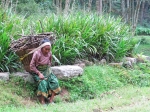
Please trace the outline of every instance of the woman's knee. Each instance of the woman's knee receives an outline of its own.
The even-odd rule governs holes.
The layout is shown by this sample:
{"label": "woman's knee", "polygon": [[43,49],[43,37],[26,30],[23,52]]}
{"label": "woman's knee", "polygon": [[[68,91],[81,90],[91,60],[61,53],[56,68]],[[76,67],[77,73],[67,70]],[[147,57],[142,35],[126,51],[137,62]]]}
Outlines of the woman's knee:
{"label": "woman's knee", "polygon": [[47,82],[45,80],[41,80],[43,81],[40,81],[40,85],[45,86],[47,86]]}

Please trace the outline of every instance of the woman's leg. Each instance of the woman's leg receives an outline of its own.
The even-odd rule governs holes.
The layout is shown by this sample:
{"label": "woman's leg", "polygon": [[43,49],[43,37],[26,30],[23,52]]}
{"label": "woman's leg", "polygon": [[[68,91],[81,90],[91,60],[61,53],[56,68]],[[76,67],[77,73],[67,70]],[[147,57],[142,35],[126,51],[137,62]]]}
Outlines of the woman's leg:
{"label": "woman's leg", "polygon": [[52,103],[54,99],[55,94],[56,96],[55,92],[52,91],[51,98],[50,96],[49,102]]}
{"label": "woman's leg", "polygon": [[45,98],[47,98],[48,94],[47,86],[47,82],[44,80],[43,80],[39,82],[37,95],[39,96],[39,100],[41,104],[45,104]]}
{"label": "woman's leg", "polygon": [[39,100],[41,104],[45,104],[45,100],[44,96],[40,95],[42,96],[39,96]]}

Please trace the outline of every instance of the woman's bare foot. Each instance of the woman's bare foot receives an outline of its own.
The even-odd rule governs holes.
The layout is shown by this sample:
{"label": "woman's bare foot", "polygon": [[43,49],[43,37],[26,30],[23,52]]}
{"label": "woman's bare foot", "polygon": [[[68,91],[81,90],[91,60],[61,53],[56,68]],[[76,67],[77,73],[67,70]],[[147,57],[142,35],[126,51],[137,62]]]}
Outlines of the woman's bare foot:
{"label": "woman's bare foot", "polygon": [[39,98],[39,100],[41,104],[45,104],[45,100],[44,96],[41,95]]}

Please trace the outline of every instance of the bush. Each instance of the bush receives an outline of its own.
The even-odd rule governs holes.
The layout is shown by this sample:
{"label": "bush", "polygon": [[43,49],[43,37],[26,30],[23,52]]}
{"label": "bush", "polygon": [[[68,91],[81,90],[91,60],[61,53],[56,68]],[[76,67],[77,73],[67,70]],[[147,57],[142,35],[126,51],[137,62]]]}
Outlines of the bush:
{"label": "bush", "polygon": [[133,40],[130,36],[129,28],[126,24],[122,23],[120,18],[115,19],[115,18],[108,16],[99,16],[95,14],[94,14],[72,13],[71,14],[65,15],[58,15],[52,14],[46,17],[40,17],[40,21],[34,18],[34,20],[29,18],[23,19],[25,18],[18,17],[20,16],[14,17],[14,16],[10,18],[9,23],[11,25],[13,25],[10,32],[6,32],[7,35],[12,36],[15,38],[18,38],[17,34],[21,34],[22,33],[28,35],[34,32],[38,33],[45,32],[54,31],[57,35],[57,39],[56,43],[52,46],[52,51],[56,58],[63,64],[73,64],[75,60],[75,59],[79,58],[81,59],[82,58],[87,59],[93,61],[93,58],[100,60],[104,58],[108,61],[116,61],[120,60],[124,56],[129,54],[133,48],[135,43],[131,41]]}
{"label": "bush", "polygon": [[11,41],[9,35],[8,35],[9,33],[7,32],[11,32],[11,31],[13,27],[13,23],[9,22],[6,13],[1,10],[0,15],[0,27],[1,31],[0,32],[0,43],[1,41],[0,48],[0,72],[10,72],[16,70],[17,70],[21,67],[20,66],[17,61],[18,59],[16,55],[11,51],[9,50],[9,46]]}
{"label": "bush", "polygon": [[150,28],[144,27],[140,26],[142,27],[137,27],[136,30],[136,35],[150,35]]}
{"label": "bush", "polygon": [[[101,59],[101,58],[105,58],[110,61],[114,60],[118,60],[125,56],[128,52],[134,45],[132,45],[132,39],[129,32],[129,27],[122,23],[120,18],[115,19],[115,18],[108,16],[103,16],[99,17],[98,15],[94,14],[88,14],[76,13],[74,14],[66,15],[62,15],[58,16],[54,14],[49,16],[42,20],[41,19],[43,26],[44,31],[51,31],[56,32],[58,37],[56,42],[52,50],[53,52],[60,61],[64,64],[68,64],[73,63],[73,61],[77,58],[86,58],[90,60],[94,58]],[[38,32],[42,32],[42,30],[40,22],[36,22],[36,31]]]}

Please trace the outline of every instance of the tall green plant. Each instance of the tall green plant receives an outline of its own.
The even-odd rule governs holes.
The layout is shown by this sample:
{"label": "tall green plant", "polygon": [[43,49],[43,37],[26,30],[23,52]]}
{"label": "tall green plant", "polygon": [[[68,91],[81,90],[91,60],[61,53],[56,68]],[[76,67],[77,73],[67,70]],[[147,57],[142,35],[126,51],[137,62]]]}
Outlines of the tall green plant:
{"label": "tall green plant", "polygon": [[108,16],[99,16],[95,14],[84,14],[80,12],[78,13],[73,13],[66,15],[60,15],[52,14],[37,19],[34,18],[34,22],[33,19],[29,18],[24,19],[13,16],[15,18],[11,18],[8,23],[13,25],[10,32],[5,33],[10,36],[11,34],[14,38],[18,38],[17,34],[29,35],[33,33],[35,34],[38,33],[47,32],[51,31],[56,33],[57,37],[57,41],[55,43],[52,47],[52,51],[55,56],[55,59],[57,59],[63,64],[69,64],[74,63],[75,59],[78,58],[86,58],[90,60],[94,58],[96,58],[100,60],[101,58],[105,58],[110,61],[116,60],[120,59],[126,55],[127,55],[130,50],[134,45],[130,45],[132,44],[132,38],[130,38],[130,36],[129,27],[123,23],[122,22],[120,18],[116,18],[106,15]]}
{"label": "tall green plant", "polygon": [[[57,40],[54,46],[53,47],[53,52],[59,60],[64,63],[68,63],[72,62],[77,58],[87,58],[92,60],[92,58],[96,58],[100,59],[104,57],[111,61],[114,60],[119,59],[126,55],[131,47],[134,47],[130,45],[131,43],[132,38],[130,38],[129,27],[123,23],[122,22],[120,18],[114,18],[110,16],[99,16],[95,14],[91,14],[73,13],[74,14],[64,15],[59,15],[52,14],[41,21],[42,22],[44,31],[51,31],[56,32],[57,36]],[[42,32],[42,28],[41,27],[40,22],[37,22],[36,27],[36,31],[38,32]]]}
{"label": "tall green plant", "polygon": [[14,70],[15,70],[19,68],[19,66],[16,61],[16,55],[12,53],[9,49],[10,41],[11,41],[9,35],[9,31],[10,33],[13,27],[13,22],[10,22],[5,11],[4,13],[1,9],[0,16],[0,72],[3,71],[11,72],[9,71]]}

